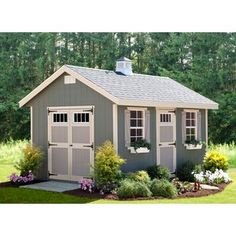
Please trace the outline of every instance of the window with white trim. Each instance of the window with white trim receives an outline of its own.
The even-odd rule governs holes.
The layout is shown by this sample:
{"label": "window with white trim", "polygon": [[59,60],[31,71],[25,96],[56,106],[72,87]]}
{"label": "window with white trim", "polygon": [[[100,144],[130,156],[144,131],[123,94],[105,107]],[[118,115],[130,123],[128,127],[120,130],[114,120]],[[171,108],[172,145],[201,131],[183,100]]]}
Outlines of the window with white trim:
{"label": "window with white trim", "polygon": [[195,112],[186,112],[186,141],[188,142],[190,141],[197,140],[197,113]]}
{"label": "window with white trim", "polygon": [[68,120],[68,114],[66,113],[54,113],[53,116],[53,123],[63,123],[61,122],[66,123]]}
{"label": "window with white trim", "polygon": [[77,123],[84,123],[89,122],[89,113],[84,113],[80,112],[82,113],[74,113],[74,122]]}
{"label": "window with white trim", "polygon": [[145,121],[144,111],[142,110],[131,110],[130,113],[130,143],[132,143],[138,140],[144,139],[144,125]]}

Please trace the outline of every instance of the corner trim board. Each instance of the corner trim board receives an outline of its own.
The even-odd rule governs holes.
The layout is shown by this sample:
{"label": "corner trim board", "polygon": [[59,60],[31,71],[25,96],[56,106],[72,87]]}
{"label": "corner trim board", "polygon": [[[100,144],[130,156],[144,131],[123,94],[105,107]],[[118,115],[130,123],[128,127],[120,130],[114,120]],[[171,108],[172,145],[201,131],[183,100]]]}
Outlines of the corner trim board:
{"label": "corner trim board", "polygon": [[113,104],[113,144],[116,151],[118,154],[118,113],[117,108],[118,110],[117,104]]}

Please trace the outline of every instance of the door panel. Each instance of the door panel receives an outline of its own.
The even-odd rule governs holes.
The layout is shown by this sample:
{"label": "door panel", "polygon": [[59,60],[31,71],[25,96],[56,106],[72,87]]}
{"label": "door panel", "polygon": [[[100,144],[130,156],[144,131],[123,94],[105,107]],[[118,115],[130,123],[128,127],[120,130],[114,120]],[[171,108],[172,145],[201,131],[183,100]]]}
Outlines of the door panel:
{"label": "door panel", "polygon": [[59,175],[68,175],[68,148],[60,148],[52,147],[52,173]]}
{"label": "door panel", "polygon": [[90,150],[88,149],[77,149],[73,148],[72,153],[72,176],[74,177],[85,176],[89,176],[90,174]]}
{"label": "door panel", "polygon": [[171,146],[166,146],[168,147],[162,146],[164,147],[160,147],[160,164],[165,167],[166,167],[172,171],[174,170],[174,161],[173,163],[174,151],[175,147]]}
{"label": "door panel", "polygon": [[69,180],[73,180],[77,181],[83,177],[91,175],[90,174],[91,165],[94,161],[93,139],[94,139],[93,128],[94,121],[93,114],[93,109],[90,107],[83,108],[77,107],[79,108],[48,108],[53,111],[49,111],[48,120],[48,141],[49,145],[48,152],[48,161],[49,173],[51,174],[50,178],[54,179]]}
{"label": "door panel", "polygon": [[175,112],[172,110],[167,109],[165,110],[159,110],[157,109],[157,160],[157,164],[169,168],[171,172],[174,172],[176,168],[176,149],[175,145],[176,139],[176,121]]}

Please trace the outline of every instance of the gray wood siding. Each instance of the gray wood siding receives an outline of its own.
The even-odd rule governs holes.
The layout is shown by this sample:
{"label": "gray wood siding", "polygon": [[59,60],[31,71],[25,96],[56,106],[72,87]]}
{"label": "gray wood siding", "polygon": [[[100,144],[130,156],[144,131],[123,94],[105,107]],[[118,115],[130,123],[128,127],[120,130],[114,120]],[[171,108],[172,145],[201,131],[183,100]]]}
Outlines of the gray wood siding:
{"label": "gray wood siding", "polygon": [[27,106],[32,106],[33,110],[33,135],[32,140],[34,144],[42,148],[45,154],[45,158],[42,166],[40,169],[38,176],[42,179],[47,179],[48,168],[47,151],[48,145],[47,147],[48,139],[47,135],[48,133],[48,120],[47,107],[54,106],[78,106],[93,105],[95,106],[94,123],[94,137],[95,146],[99,146],[106,140],[112,140],[112,131],[113,133],[112,124],[112,102],[103,96],[88,87],[80,82],[76,80],[76,84],[64,84],[64,76],[61,76],[33,99]]}
{"label": "gray wood siding", "polygon": [[[188,160],[192,161],[193,163],[198,164],[202,162],[206,149],[204,144],[203,147],[204,148],[197,150],[187,150],[182,143],[182,113],[183,109],[177,109],[176,114],[176,146],[177,164],[177,168],[181,166],[182,164]],[[206,136],[205,121],[206,119],[205,114],[205,110],[202,109],[200,110],[201,114],[201,137],[203,142],[206,142]]]}
{"label": "gray wood siding", "polygon": [[118,109],[118,153],[126,160],[126,164],[122,166],[122,171],[127,172],[146,169],[148,167],[152,165],[156,164],[156,115],[155,108],[148,108],[150,111],[150,137],[151,149],[149,153],[141,154],[131,154],[129,150],[125,146],[125,128],[124,113],[126,108],[127,110],[127,107],[123,106],[119,106]]}

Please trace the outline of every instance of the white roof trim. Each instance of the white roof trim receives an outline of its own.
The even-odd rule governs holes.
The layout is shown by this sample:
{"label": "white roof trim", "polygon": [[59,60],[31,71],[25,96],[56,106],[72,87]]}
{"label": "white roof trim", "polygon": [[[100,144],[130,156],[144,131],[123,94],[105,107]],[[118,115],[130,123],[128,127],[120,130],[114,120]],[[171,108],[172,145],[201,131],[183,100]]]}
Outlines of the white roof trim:
{"label": "white roof trim", "polygon": [[154,107],[161,108],[165,107],[174,108],[188,108],[209,109],[218,109],[218,104],[216,103],[207,104],[195,103],[186,103],[164,102],[156,102],[148,101],[128,100],[118,99],[102,88],[93,83],[65,65],[64,65],[47,79],[43,82],[26,96],[19,102],[19,106],[22,107],[43,90],[65,72],[69,74],[77,79],[81,82],[102,95],[118,105],[131,106],[139,106]]}

